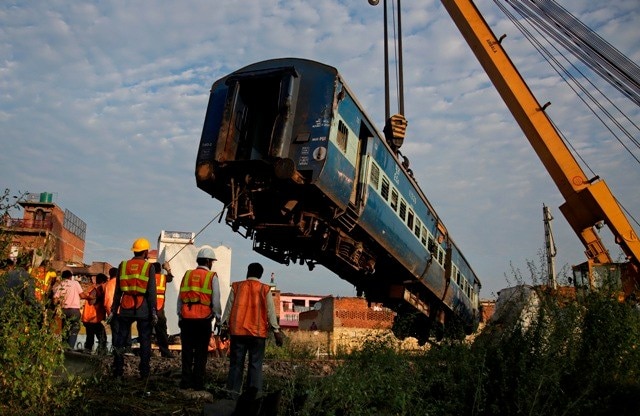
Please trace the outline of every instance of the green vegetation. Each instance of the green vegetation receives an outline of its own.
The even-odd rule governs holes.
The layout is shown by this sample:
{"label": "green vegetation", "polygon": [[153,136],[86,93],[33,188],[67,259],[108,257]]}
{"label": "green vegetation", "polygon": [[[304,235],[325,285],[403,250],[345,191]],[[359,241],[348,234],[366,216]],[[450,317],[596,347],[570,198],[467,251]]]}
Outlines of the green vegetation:
{"label": "green vegetation", "polygon": [[[557,298],[542,293],[542,305],[535,320],[525,328],[519,321],[507,326],[488,328],[473,342],[447,341],[432,345],[428,351],[398,351],[394,344],[383,338],[365,342],[360,350],[327,365],[312,359],[305,350],[298,356],[293,352],[270,355],[267,364],[273,371],[265,373],[265,392],[281,391],[280,415],[636,415],[640,403],[640,313],[634,304],[619,303],[614,297],[591,293],[579,302],[571,300],[560,303]],[[84,389],[79,378],[58,377],[63,358],[59,339],[46,328],[37,331],[37,315],[27,313],[35,322],[29,321],[29,331],[1,331],[0,341],[3,352],[1,372],[3,402],[0,406],[0,414],[111,414],[115,413],[199,415],[205,402],[191,399],[178,392],[175,374],[179,374],[179,360],[173,360],[175,368],[144,382],[135,376],[117,383],[108,376],[109,357],[96,367],[96,376],[84,379]],[[209,372],[207,388],[216,400],[224,398],[225,366]],[[25,328],[13,318],[6,327]],[[328,367],[329,371],[317,371],[322,366]]]}
{"label": "green vegetation", "polygon": [[[427,352],[416,353],[395,351],[389,343],[368,341],[360,351],[353,354],[331,375],[319,380],[297,376],[280,387],[285,393],[288,415],[589,415],[636,415],[640,406],[640,312],[634,305],[620,303],[613,297],[600,293],[589,295],[579,303],[572,301],[559,304],[556,297],[542,294],[542,305],[537,318],[526,330],[519,321],[508,327],[490,328],[473,343],[447,342],[434,346]],[[302,402],[301,395],[305,404],[296,408],[292,404]]]}
{"label": "green vegetation", "polygon": [[[53,327],[55,311],[46,310],[26,304],[20,296],[11,293],[4,295],[0,306],[0,398],[0,414],[24,415],[57,414],[58,410],[64,412],[71,399],[81,395],[81,389],[84,382],[76,376],[67,374],[64,364],[64,349],[60,336]],[[5,285],[6,273],[0,279],[0,285]]]}
{"label": "green vegetation", "polygon": [[[0,347],[0,414],[23,415],[64,414],[69,403],[75,397],[80,396],[83,381],[75,376],[67,374],[64,364],[64,350],[56,323],[56,314],[61,314],[60,310],[45,309],[37,302],[27,302],[19,289],[12,291],[0,290]],[[15,206],[8,189],[0,197],[0,216]],[[0,253],[6,258],[10,239],[6,233],[0,233]],[[7,272],[0,271],[0,289],[6,288]]]}
{"label": "green vegetation", "polygon": [[[601,291],[574,298],[551,295],[548,291],[538,291],[540,306],[529,325],[519,321],[488,327],[472,342],[448,338],[425,351],[398,351],[393,343],[384,338],[366,341],[359,350],[327,364],[313,359],[313,350],[267,347],[268,365],[276,371],[265,372],[265,392],[281,392],[280,415],[479,415],[636,415],[640,406],[640,311],[636,304],[618,302],[614,292]],[[0,414],[24,415],[53,414],[153,414],[192,415],[201,414],[204,403],[178,393],[175,373],[179,374],[179,360],[172,360],[174,367],[157,373],[147,382],[133,376],[117,382],[108,376],[110,357],[97,357],[95,375],[87,377],[69,375],[64,366],[64,346],[53,322],[56,312],[28,305],[18,296],[5,295],[0,303]],[[224,398],[225,366],[221,366],[209,371],[207,388],[216,400]],[[4,193],[0,208],[7,209],[8,193]],[[0,273],[0,288],[4,285],[6,274]]]}

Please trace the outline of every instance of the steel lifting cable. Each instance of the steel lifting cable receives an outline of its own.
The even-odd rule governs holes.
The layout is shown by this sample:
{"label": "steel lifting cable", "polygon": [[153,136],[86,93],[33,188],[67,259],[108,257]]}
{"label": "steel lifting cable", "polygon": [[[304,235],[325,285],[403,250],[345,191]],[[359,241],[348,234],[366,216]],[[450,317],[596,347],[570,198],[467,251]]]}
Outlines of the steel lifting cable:
{"label": "steel lifting cable", "polygon": [[393,28],[394,50],[395,63],[394,67],[396,74],[396,97],[398,109],[399,113],[404,115],[403,93],[402,88],[400,84],[401,76],[400,59],[399,54],[400,47],[402,46],[398,43],[402,41],[398,39],[402,36],[398,33],[400,30],[398,25],[400,24],[400,15],[399,4],[400,0],[398,0],[398,23],[396,23],[396,7],[392,1],[392,14]]}
{"label": "steel lifting cable", "polygon": [[[601,103],[565,68],[532,34],[502,5],[496,3],[536,49],[572,89],[578,96],[591,110],[594,115],[606,126],[606,123],[580,95],[560,72],[559,68],[566,74],[585,95],[599,108],[636,146],[640,148],[640,142],[631,135]],[[640,132],[640,127],[636,124],[619,108],[578,68],[556,47],[552,43],[547,40],[547,43],[577,72],[613,107],[632,125]],[[512,5],[526,20],[532,16],[524,10],[517,8],[513,3]],[[547,28],[542,27],[545,33],[552,35]],[[619,139],[611,129],[607,127],[611,133]],[[549,60],[553,61],[557,66],[556,68]],[[536,30],[539,34],[543,35],[537,28]],[[631,153],[624,144],[622,145]]]}
{"label": "steel lifting cable", "polygon": [[[515,10],[519,12],[522,17],[534,27],[534,23],[538,25],[537,33],[544,37],[540,30],[544,31],[548,35],[554,39],[585,64],[604,79],[610,82],[616,89],[619,84],[610,81],[611,77],[604,74],[600,68],[602,59],[598,60],[583,52],[580,46],[567,42],[563,36],[558,34],[558,30],[552,25],[540,19],[537,15],[524,5],[520,5],[514,0],[509,2]],[[590,99],[636,146],[640,148],[640,144],[617,120],[614,116],[610,114],[590,92],[561,64],[549,53],[547,49],[540,45],[538,52],[544,55],[541,50],[563,70],[573,81]],[[628,65],[620,65],[625,67],[625,71],[619,70],[619,78],[626,78],[631,80],[634,76],[640,78],[640,74],[636,75],[636,72],[640,72],[640,69],[604,40],[595,35],[591,38],[598,44],[606,45],[608,47],[602,53],[598,52],[596,56],[604,55],[607,57],[614,53],[621,57],[619,60],[628,61]],[[640,132],[640,127],[635,123],[617,106],[574,64],[551,42],[547,40],[547,43],[577,72],[615,109],[625,118],[627,122]],[[535,37],[526,34],[524,26],[517,21],[502,5],[496,3],[525,36],[532,43],[540,44]],[[564,12],[573,18],[572,22],[579,24],[585,28],[583,31],[589,31],[590,29],[583,25],[566,11]],[[594,49],[599,50],[589,45],[582,47],[590,50]],[[638,101],[628,94],[624,94],[633,101]],[[606,126],[605,122],[599,117],[598,117],[602,123]],[[611,50],[614,52],[607,54],[607,50]],[[629,81],[631,84],[635,81]],[[618,89],[624,93],[619,87]],[[610,58],[607,63],[613,58]],[[555,68],[556,72],[559,70]]]}
{"label": "steel lifting cable", "polygon": [[[521,32],[524,36],[553,68],[587,106],[591,111],[616,138],[631,155],[634,159],[640,163],[633,153],[624,145],[613,131],[604,122],[599,115],[595,113],[591,107],[577,92],[554,65],[549,62],[549,59],[553,60],[581,89],[584,90],[584,88],[556,59],[552,57],[548,50],[541,45],[531,34],[498,0],[494,0],[494,2]],[[549,119],[561,136],[566,145],[570,147],[591,173],[595,174],[588,164],[580,155],[550,118]],[[640,225],[633,215],[616,199],[618,204],[635,224]],[[554,47],[559,54],[569,62],[567,58],[558,50]],[[596,105],[601,106],[593,97],[591,99]],[[611,102],[602,92],[598,90],[609,102]],[[625,117],[624,113],[614,105]],[[574,68],[584,76],[574,65]],[[589,83],[593,84],[586,76]],[[636,140],[632,139],[633,142],[637,144]],[[519,10],[513,4],[514,9]],[[635,123],[631,122],[636,128]]]}
{"label": "steel lifting cable", "polygon": [[[548,63],[549,60],[544,48],[540,44],[522,24],[514,17],[512,13],[507,10],[498,0],[494,0],[494,2],[520,31],[523,35],[543,57]],[[561,131],[549,117],[549,121],[552,123],[566,145],[570,147],[574,153],[582,162],[591,173],[593,177],[594,172],[589,165],[576,150]],[[554,69],[566,83],[566,80],[562,74],[552,65],[551,65]],[[589,106],[580,95],[577,96],[590,108]],[[575,91],[570,84],[570,88]]]}
{"label": "steel lifting cable", "polygon": [[531,22],[548,28],[555,39],[585,64],[593,65],[592,69],[636,104],[640,106],[640,67],[619,51],[613,46],[561,6],[552,0],[525,1],[521,0],[510,0],[512,5],[516,3],[530,11],[533,15],[529,18]]}
{"label": "steel lifting cable", "polygon": [[[221,211],[215,216],[203,227],[194,235],[193,239],[199,235],[212,223],[217,219],[220,217],[233,201],[231,201],[223,207]],[[187,245],[193,244],[193,240],[188,243],[184,243],[182,247],[168,260],[165,261],[169,262],[175,258]]]}
{"label": "steel lifting cable", "polygon": [[[576,94],[581,101],[589,108],[592,113],[615,138],[632,157],[640,164],[640,160],[585,99],[566,78],[570,78],[577,88],[584,93],[594,105],[598,107],[617,128],[638,148],[640,148],[640,143],[584,86],[578,81],[576,77],[569,72],[522,24],[502,5],[498,3],[498,0],[493,0],[497,5],[558,74]],[[632,125],[639,131],[640,128],[597,87],[588,77],[566,58],[564,54],[554,46],[551,42],[547,41],[552,48],[571,66],[603,97]],[[512,4],[512,6],[527,20],[527,13]],[[563,140],[568,144],[567,138],[563,135]],[[584,160],[576,153],[581,160],[588,166]],[[541,35],[540,30],[534,28]]]}

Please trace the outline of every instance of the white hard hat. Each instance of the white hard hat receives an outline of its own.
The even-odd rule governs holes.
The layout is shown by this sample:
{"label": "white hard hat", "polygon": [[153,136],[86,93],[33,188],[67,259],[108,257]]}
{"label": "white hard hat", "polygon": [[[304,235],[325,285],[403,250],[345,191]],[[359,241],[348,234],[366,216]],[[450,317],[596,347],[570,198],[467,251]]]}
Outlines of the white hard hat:
{"label": "white hard hat", "polygon": [[209,247],[203,247],[198,251],[197,258],[209,259],[213,260],[217,260],[213,249]]}

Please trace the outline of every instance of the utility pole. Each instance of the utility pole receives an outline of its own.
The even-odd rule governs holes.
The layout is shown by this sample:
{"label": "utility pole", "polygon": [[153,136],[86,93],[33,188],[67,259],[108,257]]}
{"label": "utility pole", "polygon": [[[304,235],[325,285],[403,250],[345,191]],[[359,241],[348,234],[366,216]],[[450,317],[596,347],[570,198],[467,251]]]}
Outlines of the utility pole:
{"label": "utility pole", "polygon": [[551,289],[557,289],[555,265],[555,258],[557,253],[551,225],[553,218],[548,207],[543,202],[543,216],[545,235],[545,255],[547,263],[547,284]]}

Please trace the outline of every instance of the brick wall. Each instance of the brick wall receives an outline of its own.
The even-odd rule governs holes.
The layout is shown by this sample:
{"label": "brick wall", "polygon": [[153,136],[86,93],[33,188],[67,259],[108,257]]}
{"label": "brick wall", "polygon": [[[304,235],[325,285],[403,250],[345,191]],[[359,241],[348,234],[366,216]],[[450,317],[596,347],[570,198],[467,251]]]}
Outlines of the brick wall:
{"label": "brick wall", "polygon": [[354,328],[379,329],[387,329],[391,328],[394,315],[392,311],[378,306],[369,307],[367,300],[360,298],[336,298],[335,301],[334,321],[333,328],[345,327]]}
{"label": "brick wall", "polygon": [[[38,249],[47,252],[51,261],[83,263],[84,257],[85,241],[68,230],[63,226],[65,212],[55,204],[45,203],[34,203],[24,202],[20,204],[24,210],[20,229],[13,235],[12,244],[19,246],[21,252]],[[47,216],[43,221],[42,212]]]}
{"label": "brick wall", "polygon": [[64,221],[64,212],[56,206],[53,211],[53,215],[54,219],[53,224],[53,232],[58,241],[56,245],[57,249],[56,257],[61,260],[83,263],[84,259],[84,255],[85,241],[80,238],[63,227]]}
{"label": "brick wall", "polygon": [[333,331],[286,331],[284,332],[288,339],[288,344],[291,349],[295,351],[304,351],[317,358],[323,358],[339,356],[362,348],[363,344],[368,341],[373,342],[385,342],[395,346],[396,348],[404,350],[424,350],[429,348],[429,344],[421,347],[417,345],[417,340],[413,338],[408,338],[402,341],[398,340],[389,329],[344,328],[337,328]]}

